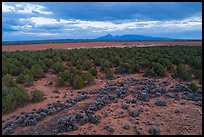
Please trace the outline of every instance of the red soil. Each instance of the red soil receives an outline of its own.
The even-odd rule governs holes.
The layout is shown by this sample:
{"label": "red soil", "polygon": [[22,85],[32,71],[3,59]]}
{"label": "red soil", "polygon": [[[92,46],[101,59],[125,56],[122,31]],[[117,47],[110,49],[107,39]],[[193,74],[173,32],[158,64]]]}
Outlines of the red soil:
{"label": "red soil", "polygon": [[[118,99],[118,103],[112,103],[106,106],[102,109],[94,113],[103,117],[100,123],[96,125],[89,123],[79,127],[79,129],[75,131],[60,133],[63,134],[74,134],[72,135],[85,134],[87,135],[92,134],[111,134],[103,128],[105,124],[110,124],[114,127],[115,131],[112,135],[118,134],[127,135],[134,135],[135,131],[134,127],[137,122],[139,122],[137,125],[142,129],[140,134],[149,135],[148,130],[151,125],[144,124],[146,120],[150,121],[152,124],[159,125],[162,135],[189,134],[202,134],[202,108],[194,104],[194,102],[181,99],[182,100],[175,100],[170,98],[164,99],[161,95],[161,97],[155,99],[151,99],[149,103],[140,101],[139,100],[137,105],[131,104],[128,106],[132,109],[138,109],[141,105],[144,109],[144,113],[143,111],[139,117],[134,118],[130,117],[127,111],[121,109],[121,102],[126,102],[127,99],[134,98],[131,94],[124,99]],[[67,100],[69,98],[73,98],[78,95],[82,93],[79,91],[90,90],[104,87],[106,83],[119,83],[131,78],[138,79],[144,78],[142,73],[126,75],[123,76],[121,75],[116,78],[112,80],[101,80],[100,77],[95,80],[95,84],[91,86],[86,87],[81,90],[73,90],[73,94],[68,88],[68,86],[60,88],[54,84],[50,86],[44,86],[50,81],[54,82],[57,77],[49,72],[45,77],[37,81],[31,86],[26,88],[29,94],[34,89],[38,89],[42,90],[47,98],[41,102],[37,103],[29,103],[25,106],[17,109],[12,112],[2,115],[2,119],[6,119],[8,118],[15,121],[15,118],[9,118],[14,114],[18,116],[23,112],[31,112],[33,109],[46,108],[48,103],[54,102],[58,100],[63,101]],[[38,128],[39,126],[44,125],[53,118],[62,114],[70,114],[74,112],[79,111],[85,107],[88,104],[94,101],[96,95],[92,95],[92,97],[88,99],[82,101],[73,106],[70,110],[66,110],[47,117],[41,121],[35,126],[19,127],[15,130],[13,134],[28,134],[34,129]],[[167,88],[180,82],[179,81],[169,76],[169,77],[160,78],[155,80],[159,83],[165,80],[169,80],[171,83]],[[155,106],[155,101],[160,98],[161,98],[167,101],[167,107],[161,107]],[[131,125],[129,130],[123,130],[122,125],[127,122]],[[51,92],[56,88],[60,90],[60,94],[55,93]],[[174,113],[175,109],[179,109],[180,113]],[[103,112],[108,112],[108,117],[104,116]],[[121,116],[118,115],[121,110],[124,112]],[[64,93],[67,93],[67,98],[63,98]],[[58,94],[60,98],[53,98]],[[181,105],[180,102],[185,102],[185,105]],[[160,116],[156,117],[159,112]],[[135,87],[129,87],[131,89]]]}
{"label": "red soil", "polygon": [[110,47],[114,46],[115,47],[135,46],[155,45],[187,45],[198,46],[202,46],[202,41],[139,41],[137,42],[86,42],[68,43],[60,43],[42,44],[35,44],[17,45],[10,45],[2,46],[2,51],[13,51],[20,50],[18,51],[29,50],[43,50],[51,48],[54,49],[63,49],[80,48],[97,48]]}

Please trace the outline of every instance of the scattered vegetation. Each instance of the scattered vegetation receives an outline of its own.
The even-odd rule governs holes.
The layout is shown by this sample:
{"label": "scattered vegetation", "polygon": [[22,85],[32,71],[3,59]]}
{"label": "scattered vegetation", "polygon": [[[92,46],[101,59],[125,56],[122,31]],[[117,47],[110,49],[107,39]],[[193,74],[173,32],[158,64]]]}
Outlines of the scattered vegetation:
{"label": "scattered vegetation", "polygon": [[59,86],[60,87],[65,85],[65,82],[63,78],[62,77],[58,77],[56,81],[58,87]]}
{"label": "scattered vegetation", "polygon": [[181,80],[188,81],[191,79],[191,72],[188,70],[187,70],[183,64],[179,64],[177,67],[175,74],[175,76],[180,78]]}
{"label": "scattered vegetation", "polygon": [[28,97],[27,95],[24,87],[18,84],[14,81],[13,80],[11,76],[11,75],[8,74],[3,77],[2,88],[2,112],[3,114],[9,112],[14,109],[24,104],[28,101]]}
{"label": "scattered vegetation", "polygon": [[73,87],[76,89],[80,89],[84,86],[84,82],[82,78],[78,75],[76,75],[75,77],[74,75],[73,82]]}
{"label": "scattered vegetation", "polygon": [[32,101],[35,102],[39,102],[43,100],[43,95],[44,95],[42,91],[36,89],[32,91]]}
{"label": "scattered vegetation", "polygon": [[93,76],[97,76],[97,71],[95,67],[92,67],[90,71],[90,72]]}
{"label": "scattered vegetation", "polygon": [[[114,48],[92,49],[55,50],[49,49],[48,50],[36,51],[29,51],[2,52],[2,96],[3,104],[2,106],[3,114],[23,104],[27,101],[27,96],[23,86],[30,86],[34,81],[44,77],[48,70],[50,70],[57,75],[56,85],[63,86],[66,82],[75,89],[82,89],[85,85],[94,83],[94,80],[98,74],[96,67],[99,67],[101,72],[105,74],[107,79],[113,78],[115,74],[126,74],[144,72],[144,76],[149,77],[162,77],[169,73],[175,77],[185,81],[190,81],[193,79],[198,79],[202,84],[202,47],[194,46],[164,46],[162,47],[155,47],[141,48],[135,47],[127,48]],[[190,88],[194,91],[197,89],[191,84]],[[114,66],[115,71],[112,70]],[[16,80],[13,80],[15,76]]]}
{"label": "scattered vegetation", "polygon": [[197,85],[196,84],[192,82],[193,83],[189,84],[189,88],[193,91],[197,91],[198,89]]}
{"label": "scattered vegetation", "polygon": [[34,80],[33,76],[32,76],[28,74],[22,74],[18,75],[18,76],[16,80],[17,83],[20,83],[26,85],[24,86],[29,86],[33,84]]}
{"label": "scattered vegetation", "polygon": [[107,79],[112,79],[114,76],[114,72],[108,68],[105,70],[106,76]]}

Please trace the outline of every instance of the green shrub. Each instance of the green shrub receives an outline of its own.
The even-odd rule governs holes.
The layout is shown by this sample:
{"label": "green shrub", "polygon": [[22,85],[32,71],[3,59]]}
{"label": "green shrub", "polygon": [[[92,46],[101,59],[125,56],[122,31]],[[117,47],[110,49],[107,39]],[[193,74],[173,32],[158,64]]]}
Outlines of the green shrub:
{"label": "green shrub", "polygon": [[114,74],[112,70],[108,69],[107,68],[105,72],[106,74],[106,78],[108,79],[112,79],[114,76]]}
{"label": "green shrub", "polygon": [[59,74],[57,73],[61,72],[65,69],[63,63],[59,62],[55,62],[57,63],[54,63],[52,67],[54,74]]}
{"label": "green shrub", "polygon": [[20,84],[24,83],[24,74],[21,74],[17,76],[16,81],[18,83],[22,83]]}
{"label": "green shrub", "polygon": [[139,64],[133,63],[132,62],[131,67],[132,72],[139,72],[140,68]]}
{"label": "green shrub", "polygon": [[184,62],[186,61],[181,58],[177,56],[176,55],[173,59],[173,64],[177,65],[182,64],[186,63]]}
{"label": "green shrub", "polygon": [[151,77],[161,76],[165,76],[165,71],[162,65],[158,63],[152,63],[152,67],[146,68],[144,71],[144,76],[146,77],[150,76]]}
{"label": "green shrub", "polygon": [[9,70],[7,66],[9,66],[5,64],[5,66],[2,62],[2,74],[3,76],[9,73]]}
{"label": "green shrub", "polygon": [[69,70],[64,70],[64,71],[59,73],[58,76],[59,77],[63,78],[65,82],[66,81],[70,78],[71,75]]}
{"label": "green shrub", "polygon": [[200,58],[196,57],[197,58],[193,58],[192,61],[191,65],[193,68],[201,70],[202,68],[202,62]]}
{"label": "green shrub", "polygon": [[92,84],[94,82],[94,78],[92,74],[90,72],[86,72],[88,73],[85,73],[85,80],[87,83],[88,84]]}
{"label": "green shrub", "polygon": [[92,68],[92,63],[90,61],[86,61],[84,62],[83,62],[82,66],[84,70],[90,70],[88,69]]}
{"label": "green shrub", "polygon": [[152,77],[155,77],[156,75],[153,69],[154,68],[146,68],[144,71],[144,77],[150,77],[148,76]]}
{"label": "green shrub", "polygon": [[173,69],[173,64],[170,62],[169,62],[166,64],[167,70],[172,71]]}
{"label": "green shrub", "polygon": [[90,72],[93,76],[97,76],[97,71],[95,67],[92,67],[90,71]]}
{"label": "green shrub", "polygon": [[23,72],[23,71],[22,67],[17,66],[13,64],[11,64],[9,68],[9,74],[13,75],[11,76],[16,76]]}
{"label": "green shrub", "polygon": [[33,84],[34,80],[34,79],[31,75],[27,74],[21,74],[17,77],[16,82],[26,85],[24,86],[29,86]]}
{"label": "green shrub", "polygon": [[196,79],[198,79],[201,84],[202,82],[202,70],[197,70],[199,69],[195,70],[194,69],[194,73],[196,77]]}
{"label": "green shrub", "polygon": [[3,83],[1,84],[8,86],[8,87],[12,87],[16,84],[11,75],[9,74],[5,74],[7,75],[4,75],[3,79]]}
{"label": "green shrub", "polygon": [[176,72],[176,76],[185,81],[189,81],[191,78],[191,74],[189,70],[188,72],[183,64],[179,64],[177,67]]}
{"label": "green shrub", "polygon": [[3,84],[2,91],[2,112],[3,114],[9,112],[18,107],[24,104],[28,101],[28,96],[26,92],[24,87],[23,87],[18,84],[12,87],[8,87],[4,85]]}
{"label": "green shrub", "polygon": [[43,100],[43,95],[44,95],[42,91],[36,89],[32,91],[32,101],[35,102],[39,102]]}
{"label": "green shrub", "polygon": [[100,62],[101,67],[100,68],[101,71],[103,71],[107,68],[110,68],[111,66],[111,64],[108,60],[102,59]]}
{"label": "green shrub", "polygon": [[154,73],[158,76],[165,76],[165,71],[162,65],[158,63],[153,63],[153,69]]}
{"label": "green shrub", "polygon": [[95,66],[100,66],[100,60],[101,62],[100,58],[95,58],[94,61],[93,61]]}
{"label": "green shrub", "polygon": [[62,77],[58,77],[56,81],[58,87],[59,85],[60,87],[65,85],[65,82],[63,78]]}
{"label": "green shrub", "polygon": [[121,63],[116,69],[116,73],[120,74],[124,74],[127,73],[127,74],[132,72],[130,64],[126,63]]}
{"label": "green shrub", "polygon": [[80,89],[84,87],[84,82],[82,78],[78,75],[75,75],[73,78],[73,87],[76,89]]}
{"label": "green shrub", "polygon": [[44,77],[44,71],[42,67],[38,65],[34,65],[33,67],[32,65],[31,72],[31,73],[35,79],[38,79]]}
{"label": "green shrub", "polygon": [[191,83],[191,85],[190,83],[188,87],[193,91],[197,91],[198,89],[197,85],[195,83]]}

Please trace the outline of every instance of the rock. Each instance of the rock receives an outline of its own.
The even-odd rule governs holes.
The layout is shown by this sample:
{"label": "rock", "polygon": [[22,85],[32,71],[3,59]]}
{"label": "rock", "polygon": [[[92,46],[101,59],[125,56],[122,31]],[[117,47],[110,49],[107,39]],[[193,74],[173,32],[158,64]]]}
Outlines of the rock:
{"label": "rock", "polygon": [[130,127],[129,123],[124,123],[122,127],[124,127],[122,128],[127,130],[131,128]]}
{"label": "rock", "polygon": [[167,91],[166,87],[163,86],[161,89],[161,93],[165,93]]}
{"label": "rock", "polygon": [[202,107],[202,101],[197,101],[196,104],[197,105],[201,107]]}
{"label": "rock", "polygon": [[43,115],[42,117],[39,113],[36,117],[36,121],[41,121],[43,119]]}
{"label": "rock", "polygon": [[171,85],[169,84],[171,83],[167,80],[165,80],[161,83],[165,86]]}
{"label": "rock", "polygon": [[175,113],[179,113],[180,112],[179,109],[175,109]]}
{"label": "rock", "polygon": [[128,111],[130,116],[133,117],[138,117],[140,113],[136,110],[130,110]]}
{"label": "rock", "polygon": [[166,93],[165,96],[169,98],[173,98],[175,96],[171,93]]}
{"label": "rock", "polygon": [[162,100],[157,100],[155,103],[156,106],[166,106],[166,101]]}
{"label": "rock", "polygon": [[16,122],[18,125],[22,125],[22,124],[24,121],[25,120],[21,117],[19,117],[16,121]]}
{"label": "rock", "polygon": [[152,122],[151,122],[147,120],[143,122],[147,125],[152,125]]}
{"label": "rock", "polygon": [[180,100],[180,97],[178,93],[174,93],[173,99],[174,98],[176,100]]}
{"label": "rock", "polygon": [[83,124],[88,123],[89,119],[88,116],[85,116],[79,121]]}
{"label": "rock", "polygon": [[123,103],[122,104],[122,109],[128,109],[128,105]]}
{"label": "rock", "polygon": [[112,127],[113,126],[108,124],[104,126],[105,127],[103,128],[109,132],[113,133],[114,132],[114,128]]}
{"label": "rock", "polygon": [[160,135],[160,128],[158,126],[154,125],[149,129],[149,131],[148,132],[152,135]]}
{"label": "rock", "polygon": [[9,118],[13,118],[17,116],[14,114]]}
{"label": "rock", "polygon": [[137,125],[136,124],[135,129],[136,135],[140,135],[141,133],[141,131]]}
{"label": "rock", "polygon": [[158,111],[155,116],[157,117],[161,116],[161,115]]}
{"label": "rock", "polygon": [[147,91],[145,90],[141,91],[140,91],[137,96],[137,99],[140,100],[148,102],[150,98],[150,97]]}
{"label": "rock", "polygon": [[161,95],[161,93],[157,92],[156,91],[156,95],[155,93],[156,97],[162,96]]}
{"label": "rock", "polygon": [[31,120],[31,125],[36,125],[37,121],[35,120]]}
{"label": "rock", "polygon": [[90,123],[95,124],[99,123],[101,119],[102,118],[98,115],[91,117],[90,118]]}
{"label": "rock", "polygon": [[185,105],[185,102],[180,102],[181,105]]}
{"label": "rock", "polygon": [[3,135],[8,135],[14,132],[15,128],[16,128],[16,124],[14,122],[10,121],[8,121],[5,126],[4,128],[3,126],[3,133],[2,131]]}

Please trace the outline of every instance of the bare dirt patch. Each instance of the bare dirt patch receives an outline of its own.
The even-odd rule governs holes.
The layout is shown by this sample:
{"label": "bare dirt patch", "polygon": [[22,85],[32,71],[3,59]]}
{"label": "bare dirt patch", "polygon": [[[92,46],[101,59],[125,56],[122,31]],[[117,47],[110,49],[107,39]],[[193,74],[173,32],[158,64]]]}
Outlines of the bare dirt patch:
{"label": "bare dirt patch", "polygon": [[138,46],[138,47],[160,45],[160,46],[165,45],[173,46],[176,45],[185,45],[198,46],[202,46],[202,41],[137,41],[134,42],[86,42],[68,43],[60,43],[42,44],[36,44],[18,45],[8,45],[2,46],[2,51],[13,51],[20,50],[18,51],[29,50],[45,50],[50,48],[55,49],[64,49],[81,48],[100,48],[109,47],[113,47]]}

